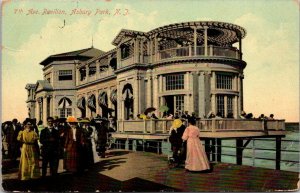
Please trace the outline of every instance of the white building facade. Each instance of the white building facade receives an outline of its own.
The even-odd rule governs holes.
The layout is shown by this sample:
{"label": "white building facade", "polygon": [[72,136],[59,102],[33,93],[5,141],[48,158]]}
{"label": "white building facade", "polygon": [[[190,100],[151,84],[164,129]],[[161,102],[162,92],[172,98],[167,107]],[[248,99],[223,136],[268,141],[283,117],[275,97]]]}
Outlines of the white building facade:
{"label": "white building facade", "polygon": [[[112,43],[116,48],[106,52],[92,48],[50,56],[41,63],[44,67],[44,80],[38,81],[35,87],[33,99],[29,101],[31,105],[35,99],[35,118],[45,121],[47,116],[65,117],[70,114],[79,117],[94,117],[98,114],[106,118],[111,114],[121,120],[129,119],[129,116],[143,113],[149,106],[158,109],[162,106],[168,106],[170,113],[179,115],[185,111],[190,113],[195,112],[198,117],[206,117],[210,112],[219,113],[224,117],[231,115],[236,119],[243,109],[243,71],[246,66],[246,62],[242,60],[242,40],[247,32],[241,27],[233,24],[221,22],[204,22],[198,21],[173,24],[157,28],[148,32],[142,32],[130,30],[122,30],[115,38]],[[162,116],[162,112],[157,112],[157,116]]]}

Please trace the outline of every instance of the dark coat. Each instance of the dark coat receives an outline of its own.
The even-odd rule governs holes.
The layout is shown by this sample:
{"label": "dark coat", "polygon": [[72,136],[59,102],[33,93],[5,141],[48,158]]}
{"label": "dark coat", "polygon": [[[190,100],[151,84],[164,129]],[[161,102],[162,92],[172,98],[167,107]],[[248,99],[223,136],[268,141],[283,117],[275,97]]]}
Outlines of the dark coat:
{"label": "dark coat", "polygon": [[66,149],[65,151],[64,162],[64,166],[67,171],[74,172],[78,172],[83,167],[81,166],[82,160],[82,152],[84,144],[84,138],[82,129],[78,127],[76,129],[76,141],[73,140],[73,131],[71,127],[67,127],[64,134],[65,138],[64,148]]}
{"label": "dark coat", "polygon": [[172,147],[174,147],[174,146],[179,148],[180,147],[182,146],[182,141],[183,143],[182,136],[184,132],[186,127],[183,125],[176,130],[178,131],[172,130],[172,131],[170,135],[169,140],[171,144]]}
{"label": "dark coat", "polygon": [[40,139],[40,143],[42,144],[42,157],[50,156],[54,158],[58,157],[59,149],[59,131],[53,128],[52,129],[51,133],[47,126],[46,128],[45,127],[42,131],[41,129]]}

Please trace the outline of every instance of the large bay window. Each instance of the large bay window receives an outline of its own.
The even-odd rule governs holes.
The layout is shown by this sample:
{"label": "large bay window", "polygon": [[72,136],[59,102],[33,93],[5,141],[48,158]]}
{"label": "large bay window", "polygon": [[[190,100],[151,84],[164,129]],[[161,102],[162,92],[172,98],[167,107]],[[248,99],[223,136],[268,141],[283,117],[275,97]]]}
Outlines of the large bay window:
{"label": "large bay window", "polygon": [[166,90],[177,90],[184,89],[184,74],[170,74],[172,75],[167,75],[165,76],[166,80]]}
{"label": "large bay window", "polygon": [[234,102],[234,96],[230,95],[217,95],[216,98],[217,107],[217,111],[216,112],[221,114],[221,116],[225,118],[225,117],[232,118],[233,118],[234,105],[233,100]]}
{"label": "large bay window", "polygon": [[225,73],[217,73],[216,76],[216,88],[219,89],[232,89],[233,75]]}
{"label": "large bay window", "polygon": [[217,114],[220,113],[223,118],[224,116],[225,110],[224,99],[224,95],[217,95]]}

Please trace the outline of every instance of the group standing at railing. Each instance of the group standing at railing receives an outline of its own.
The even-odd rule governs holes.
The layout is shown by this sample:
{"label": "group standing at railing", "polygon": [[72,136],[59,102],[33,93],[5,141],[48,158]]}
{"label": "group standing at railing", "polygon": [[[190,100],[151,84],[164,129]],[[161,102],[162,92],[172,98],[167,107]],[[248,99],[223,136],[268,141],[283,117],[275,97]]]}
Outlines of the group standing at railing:
{"label": "group standing at railing", "polygon": [[[21,124],[15,119],[11,122],[5,122],[2,126],[2,138],[5,145],[2,147],[3,157],[7,157],[13,164],[18,164],[17,158],[20,157],[19,166],[19,179],[24,180],[39,178],[40,176],[45,177],[47,173],[47,168],[49,163],[51,176],[57,176],[60,161],[58,160],[63,159],[63,168],[66,172],[81,174],[86,170],[90,169],[94,164],[100,160],[98,153],[103,159],[105,156],[105,152],[107,148],[107,138],[109,131],[108,124],[108,120],[100,119],[94,119],[90,121],[88,118],[84,118],[78,121],[75,117],[70,116],[67,119],[63,118],[55,120],[54,118],[50,117],[47,118],[47,127],[41,129],[41,125],[37,126],[34,120],[28,118]],[[42,161],[42,171],[40,175],[39,160],[41,155]]]}

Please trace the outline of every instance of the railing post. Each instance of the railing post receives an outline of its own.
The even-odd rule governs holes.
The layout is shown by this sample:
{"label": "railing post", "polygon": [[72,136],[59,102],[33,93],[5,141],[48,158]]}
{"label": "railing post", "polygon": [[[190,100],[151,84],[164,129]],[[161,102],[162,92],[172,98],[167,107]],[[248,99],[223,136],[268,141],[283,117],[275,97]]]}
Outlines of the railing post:
{"label": "railing post", "polygon": [[150,133],[155,133],[155,123],[151,118],[150,123]]}
{"label": "railing post", "polygon": [[281,155],[281,137],[276,137],[276,170],[280,170]]}
{"label": "railing post", "polygon": [[162,128],[163,126],[162,130],[163,128],[163,133],[167,133],[167,121],[163,120],[162,123]]}
{"label": "railing post", "polygon": [[255,166],[255,156],[256,158],[255,151],[255,140],[253,137],[252,142],[252,165]]}
{"label": "railing post", "polygon": [[144,124],[144,128],[143,133],[147,133],[147,125],[145,124],[147,124],[145,119],[144,121],[143,119]]}
{"label": "railing post", "polygon": [[216,120],[214,119],[212,119],[212,132],[215,132],[216,128]]}

